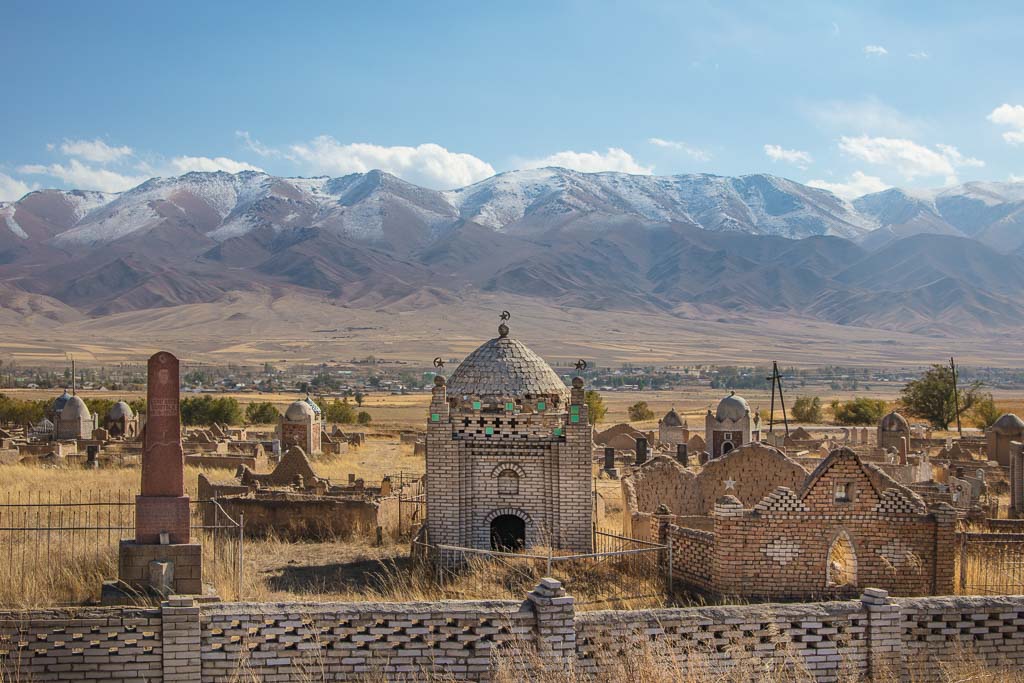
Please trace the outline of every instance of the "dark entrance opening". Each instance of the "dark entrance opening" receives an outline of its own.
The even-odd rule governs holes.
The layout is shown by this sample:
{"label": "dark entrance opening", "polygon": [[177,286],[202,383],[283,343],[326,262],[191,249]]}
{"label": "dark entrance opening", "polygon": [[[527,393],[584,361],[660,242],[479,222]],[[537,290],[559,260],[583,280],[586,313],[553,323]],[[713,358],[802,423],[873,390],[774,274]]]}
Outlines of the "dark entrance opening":
{"label": "dark entrance opening", "polygon": [[723,456],[728,453],[735,448],[731,442],[725,442],[722,447],[721,451]]}
{"label": "dark entrance opening", "polygon": [[490,525],[491,539],[491,546],[493,550],[506,551],[514,551],[522,549],[525,544],[525,521],[518,516],[506,514],[498,516],[492,520]]}

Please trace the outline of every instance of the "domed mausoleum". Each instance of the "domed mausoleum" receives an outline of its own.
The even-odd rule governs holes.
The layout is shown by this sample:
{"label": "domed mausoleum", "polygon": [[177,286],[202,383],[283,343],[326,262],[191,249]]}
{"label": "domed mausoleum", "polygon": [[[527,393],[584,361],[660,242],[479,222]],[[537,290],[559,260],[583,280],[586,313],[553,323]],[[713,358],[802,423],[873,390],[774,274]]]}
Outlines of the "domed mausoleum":
{"label": "domed mausoleum", "polygon": [[104,418],[103,427],[111,437],[135,438],[139,432],[138,417],[126,401],[117,401],[107,412]]}
{"label": "domed mausoleum", "polygon": [[[484,549],[517,549],[542,544],[573,552],[592,552],[593,509],[591,467],[592,430],[587,413],[582,378],[575,378],[570,391],[549,365],[521,342],[508,336],[508,326],[501,324],[498,335],[467,356],[447,381],[440,374],[435,378],[426,439],[428,543]],[[444,564],[462,564],[466,558],[457,551],[443,551],[434,556]]]}
{"label": "domed mausoleum", "polygon": [[1010,461],[1012,449],[1010,444],[1015,441],[1019,442],[1024,441],[1024,422],[1016,414],[1006,413],[999,418],[986,430],[987,450],[988,459],[995,461],[1004,466],[1010,466]]}
{"label": "domed mausoleum", "polygon": [[687,422],[678,413],[673,406],[658,423],[659,429],[659,442],[664,445],[675,446],[679,444],[686,444],[689,440],[690,434]]}
{"label": "domed mausoleum", "polygon": [[71,395],[64,403],[56,417],[55,424],[55,438],[59,440],[86,439],[91,438],[95,425],[94,419],[84,401],[76,395]]}
{"label": "domed mausoleum", "polygon": [[730,394],[720,401],[714,414],[709,408],[706,417],[706,432],[705,439],[708,451],[712,458],[717,458],[744,444],[760,441],[760,418],[755,413],[752,417],[747,400],[731,391]]}
{"label": "domed mausoleum", "polygon": [[280,419],[278,430],[278,437],[281,443],[282,452],[287,452],[290,448],[297,446],[310,455],[321,453],[321,437],[322,433],[321,410],[317,404],[307,396],[303,399],[297,400],[290,404]]}

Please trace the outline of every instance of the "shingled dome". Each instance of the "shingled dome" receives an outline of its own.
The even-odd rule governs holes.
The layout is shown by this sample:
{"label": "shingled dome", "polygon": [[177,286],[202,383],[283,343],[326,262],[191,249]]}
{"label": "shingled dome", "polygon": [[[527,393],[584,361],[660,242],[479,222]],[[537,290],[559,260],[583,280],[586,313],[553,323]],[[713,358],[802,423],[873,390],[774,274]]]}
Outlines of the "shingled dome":
{"label": "shingled dome", "polygon": [[72,395],[65,389],[61,396],[57,397],[51,405],[51,409],[54,414],[58,414],[62,411],[69,400],[71,399]]}
{"label": "shingled dome", "polygon": [[1020,434],[1024,429],[1024,422],[1016,414],[1008,413],[1003,415],[992,424],[991,430],[1004,435],[1013,435]]}
{"label": "shingled dome", "polygon": [[91,414],[83,400],[77,396],[71,396],[66,402],[61,413],[62,419],[71,420],[82,418],[87,419],[91,417]]}
{"label": "shingled dome", "polygon": [[742,397],[735,394],[735,392],[730,392],[730,395],[722,399],[717,407],[716,416],[716,420],[720,422],[727,420],[734,421],[741,419],[749,412],[749,406],[746,400]]}
{"label": "shingled dome", "polygon": [[449,396],[506,397],[559,397],[565,402],[568,398],[568,391],[564,383],[546,362],[520,341],[507,337],[507,328],[503,325],[499,330],[499,336],[483,344],[468,356],[452,374],[447,383]]}

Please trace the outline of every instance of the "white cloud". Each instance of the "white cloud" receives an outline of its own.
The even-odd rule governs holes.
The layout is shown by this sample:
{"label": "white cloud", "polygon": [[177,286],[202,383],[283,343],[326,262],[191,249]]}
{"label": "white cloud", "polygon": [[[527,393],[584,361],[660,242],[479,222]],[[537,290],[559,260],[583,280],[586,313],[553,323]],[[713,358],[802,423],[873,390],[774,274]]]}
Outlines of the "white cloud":
{"label": "white cloud", "polygon": [[909,139],[862,136],[853,137],[845,136],[840,139],[839,146],[844,153],[868,163],[892,167],[909,181],[920,176],[945,176],[947,183],[956,183],[956,167],[979,167],[985,165],[981,160],[965,157],[954,147],[947,145],[937,145],[937,151],[918,144]]}
{"label": "white cloud", "polygon": [[653,173],[653,167],[640,165],[628,152],[620,148],[609,148],[605,154],[597,151],[588,152],[562,151],[541,159],[525,161],[520,168],[562,167],[584,172],[591,172],[614,171],[633,174],[646,175]]}
{"label": "white cloud", "polygon": [[682,141],[674,141],[653,137],[648,139],[649,143],[658,147],[680,151],[694,159],[700,161],[707,161],[711,159],[711,154],[705,150],[694,147]]}
{"label": "white cloud", "polygon": [[868,44],[864,46],[863,51],[866,56],[871,57],[879,57],[888,55],[888,51],[884,46]]}
{"label": "white cloud", "polygon": [[362,172],[378,169],[397,175],[410,182],[438,189],[447,189],[464,186],[494,175],[495,171],[491,165],[470,154],[452,152],[439,145],[431,143],[422,144],[415,147],[403,146],[386,147],[367,143],[342,144],[330,136],[319,136],[308,143],[291,145],[286,156],[298,163],[306,165],[310,170],[317,173],[340,174]]}
{"label": "white cloud", "polygon": [[884,190],[891,187],[880,178],[867,175],[860,171],[855,171],[845,183],[834,183],[819,179],[811,180],[806,183],[809,186],[827,190],[845,199],[853,199],[868,194]]}
{"label": "white cloud", "polygon": [[908,53],[909,57],[916,60],[925,60],[930,58],[930,54],[928,52],[921,50],[923,51],[916,51]]}
{"label": "white cloud", "polygon": [[238,173],[242,171],[262,171],[263,169],[249,164],[224,157],[209,158],[209,157],[181,156],[170,159],[170,165],[176,174],[184,174],[192,171],[209,172],[224,171],[230,173]]}
{"label": "white cloud", "polygon": [[280,156],[280,152],[263,144],[258,140],[252,137],[248,131],[236,131],[235,135],[242,140],[246,148],[260,156],[267,157],[276,157]]}
{"label": "white cloud", "polygon": [[1007,178],[1009,182],[1019,183],[1024,182],[1024,175],[1009,174],[1011,175]]}
{"label": "white cloud", "polygon": [[824,129],[841,133],[855,131],[867,134],[878,134],[908,136],[920,133],[925,126],[922,121],[909,117],[898,110],[873,97],[860,100],[832,100],[804,106],[804,113],[814,123]]}
{"label": "white cloud", "polygon": [[32,190],[35,186],[30,186],[22,181],[0,172],[0,201],[16,201]]}
{"label": "white cloud", "polygon": [[785,149],[778,145],[770,144],[764,144],[764,151],[767,156],[774,161],[782,161],[795,164],[803,168],[812,163],[813,159],[808,152],[794,149]]}
{"label": "white cloud", "polygon": [[[60,150],[65,156],[76,157],[89,161],[99,163],[108,163],[116,161],[133,154],[133,148],[126,146],[113,147],[98,139],[92,140],[73,140],[65,139],[60,145]],[[47,145],[47,149],[53,149],[53,145]]]}
{"label": "white cloud", "polygon": [[75,189],[96,190],[107,192],[120,192],[131,188],[145,181],[146,177],[136,177],[125,175],[106,169],[89,166],[76,159],[70,159],[67,165],[62,164],[40,165],[25,165],[18,168],[21,173],[37,175],[44,175],[56,178]]}
{"label": "white cloud", "polygon": [[1006,142],[1016,145],[1024,143],[1024,105],[1012,105],[1004,103],[992,111],[987,117],[988,120],[998,125],[1010,126],[1013,130],[1004,132],[1002,136]]}

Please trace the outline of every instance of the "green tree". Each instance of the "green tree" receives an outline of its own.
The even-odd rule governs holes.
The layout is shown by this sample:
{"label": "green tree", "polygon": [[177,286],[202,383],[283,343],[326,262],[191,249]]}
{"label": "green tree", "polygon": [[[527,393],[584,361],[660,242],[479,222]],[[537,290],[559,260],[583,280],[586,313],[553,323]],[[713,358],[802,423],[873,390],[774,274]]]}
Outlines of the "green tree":
{"label": "green tree", "polygon": [[128,402],[130,407],[136,415],[142,415],[146,414],[147,410],[147,401],[145,397],[141,398],[134,399]]}
{"label": "green tree", "polygon": [[961,415],[969,413],[976,403],[987,395],[981,392],[981,382],[977,381],[954,392],[953,374],[951,368],[942,364],[935,364],[919,378],[908,382],[902,390],[900,402],[905,411],[911,415],[927,420],[933,428],[946,430],[956,418],[957,396]]}
{"label": "green tree", "polygon": [[111,399],[101,398],[86,398],[84,401],[91,414],[95,414],[99,415],[101,419],[106,415],[109,410],[115,403],[115,401]]}
{"label": "green tree", "polygon": [[36,401],[13,398],[0,393],[0,421],[7,423],[17,424],[36,423],[43,418],[49,402],[44,400]]}
{"label": "green tree", "polygon": [[237,400],[229,397],[221,397],[215,398],[209,395],[204,395],[200,397],[188,397],[181,400],[180,404],[181,418],[184,425],[210,425],[216,423],[232,425],[243,423],[243,413]]}
{"label": "green tree", "polygon": [[887,401],[865,397],[856,397],[852,400],[845,402],[836,401],[831,404],[836,423],[846,425],[865,425],[876,424],[887,411]]}
{"label": "green tree", "polygon": [[819,397],[802,396],[797,398],[792,408],[792,416],[795,421],[799,422],[817,424],[822,422],[822,404]]}
{"label": "green tree", "polygon": [[323,417],[326,422],[349,424],[355,423],[357,419],[357,415],[355,410],[346,398],[345,400],[339,400],[336,398],[329,403],[323,404],[322,409]]}
{"label": "green tree", "polygon": [[970,415],[975,426],[982,429],[986,429],[992,425],[1002,414],[995,404],[991,394],[986,394],[977,400],[971,411]]}
{"label": "green tree", "polygon": [[605,416],[607,409],[601,396],[596,390],[587,390],[585,393],[585,401],[588,407],[588,413],[591,424],[595,424],[601,421]]}
{"label": "green tree", "polygon": [[639,401],[631,405],[627,409],[630,420],[637,421],[644,421],[654,419],[654,413],[645,401]]}
{"label": "green tree", "polygon": [[255,402],[247,405],[245,412],[245,421],[251,424],[271,424],[277,422],[280,417],[280,414],[276,407],[270,402]]}
{"label": "green tree", "polygon": [[365,411],[360,411],[357,416],[357,420],[358,424],[363,425],[368,425],[372,422],[372,418],[369,412]]}
{"label": "green tree", "polygon": [[363,403],[365,395],[360,391],[357,390],[354,394],[354,399],[357,405],[361,407]]}

